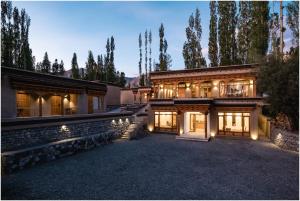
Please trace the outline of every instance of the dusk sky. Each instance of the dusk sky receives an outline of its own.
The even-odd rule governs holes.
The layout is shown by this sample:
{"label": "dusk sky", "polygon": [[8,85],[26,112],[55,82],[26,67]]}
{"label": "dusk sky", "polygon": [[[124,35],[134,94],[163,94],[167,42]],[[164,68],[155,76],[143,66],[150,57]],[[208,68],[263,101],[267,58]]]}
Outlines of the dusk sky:
{"label": "dusk sky", "polygon": [[[13,6],[16,6],[20,9],[25,8],[31,19],[30,34],[30,45],[37,62],[42,61],[45,52],[47,51],[51,62],[56,58],[63,61],[67,70],[71,68],[71,61],[73,53],[77,52],[78,62],[80,67],[85,67],[85,63],[87,59],[88,50],[92,50],[95,60],[98,54],[105,54],[105,48],[107,37],[114,36],[116,45],[115,56],[115,65],[117,70],[126,72],[126,76],[138,76],[138,70],[139,53],[138,42],[138,37],[139,33],[143,33],[143,41],[145,29],[151,30],[153,38],[152,47],[152,60],[158,61],[159,45],[159,41],[158,30],[161,23],[165,25],[165,35],[168,42],[168,52],[172,58],[172,65],[171,69],[184,69],[184,64],[182,53],[183,44],[186,39],[185,30],[187,26],[189,16],[194,12],[197,7],[200,9],[202,30],[202,52],[209,64],[207,55],[208,49],[209,19],[210,19],[209,6],[209,2],[105,2],[40,2],[36,1],[32,2],[22,2],[13,2]],[[289,49],[291,42],[291,32],[288,30],[285,34],[285,39],[286,45]],[[143,47],[143,73],[144,71],[144,45]],[[279,4],[277,1],[275,9],[278,10]]]}

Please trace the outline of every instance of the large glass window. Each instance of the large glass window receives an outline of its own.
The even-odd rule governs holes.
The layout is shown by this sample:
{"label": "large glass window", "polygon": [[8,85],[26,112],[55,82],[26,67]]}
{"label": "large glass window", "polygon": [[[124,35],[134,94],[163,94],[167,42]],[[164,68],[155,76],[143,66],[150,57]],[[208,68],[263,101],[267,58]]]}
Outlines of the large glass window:
{"label": "large glass window", "polygon": [[230,134],[234,135],[236,134],[249,135],[250,127],[250,113],[240,113],[236,112],[232,113],[220,113],[222,112],[218,113],[218,120],[219,134],[224,135]]}
{"label": "large glass window", "polygon": [[163,129],[176,130],[176,112],[155,112],[155,124],[154,124],[156,129]]}
{"label": "large glass window", "polygon": [[220,97],[246,97],[250,96],[250,90],[253,90],[253,86],[251,89],[251,84],[249,80],[233,80],[227,83],[229,84],[225,85],[225,84],[222,80],[220,83]]}
{"label": "large glass window", "polygon": [[20,117],[26,117],[30,116],[30,109],[31,99],[29,94],[23,93],[17,93],[16,96],[17,112],[17,116]]}

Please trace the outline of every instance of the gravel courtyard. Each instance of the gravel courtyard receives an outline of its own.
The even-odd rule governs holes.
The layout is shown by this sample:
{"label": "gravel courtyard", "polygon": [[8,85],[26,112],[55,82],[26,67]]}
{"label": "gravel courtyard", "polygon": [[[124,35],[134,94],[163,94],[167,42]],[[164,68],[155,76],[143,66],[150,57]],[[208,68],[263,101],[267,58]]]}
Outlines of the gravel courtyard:
{"label": "gravel courtyard", "polygon": [[175,140],[175,136],[171,135],[154,134],[139,140],[127,141],[120,141],[82,153],[47,163],[6,176],[2,176],[2,199],[299,199],[299,154],[281,150],[271,144],[266,142],[246,140],[216,139],[208,143],[191,141]]}

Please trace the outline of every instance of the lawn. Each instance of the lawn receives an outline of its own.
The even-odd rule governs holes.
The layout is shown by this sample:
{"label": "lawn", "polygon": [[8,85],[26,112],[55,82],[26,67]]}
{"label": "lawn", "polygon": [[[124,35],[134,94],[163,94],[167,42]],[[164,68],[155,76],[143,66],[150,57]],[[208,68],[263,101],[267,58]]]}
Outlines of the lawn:
{"label": "lawn", "polygon": [[47,163],[6,176],[2,176],[2,199],[299,199],[299,154],[282,150],[267,142],[247,140],[217,139],[207,142],[199,142],[179,140],[175,140],[175,136],[171,135],[154,134],[139,140],[125,141],[119,141],[112,144]]}

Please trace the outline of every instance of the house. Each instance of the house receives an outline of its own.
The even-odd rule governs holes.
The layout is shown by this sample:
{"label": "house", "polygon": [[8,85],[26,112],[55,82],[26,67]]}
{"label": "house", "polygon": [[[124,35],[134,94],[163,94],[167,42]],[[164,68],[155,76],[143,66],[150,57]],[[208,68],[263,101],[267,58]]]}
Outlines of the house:
{"label": "house", "polygon": [[87,114],[104,112],[105,110],[104,98],[106,94],[107,90],[106,84],[87,81],[63,77],[23,70],[13,68],[1,67],[1,117],[4,118],[29,117],[41,117],[57,115]]}
{"label": "house", "polygon": [[120,94],[120,99],[121,105],[125,105],[140,104],[147,104],[151,96],[152,87],[135,87],[133,88],[125,88],[121,89]]}
{"label": "house", "polygon": [[194,69],[157,72],[150,73],[153,93],[149,101],[150,107],[148,111],[148,127],[149,131],[175,133],[179,139],[191,139],[207,141],[210,137],[219,136],[235,136],[258,139],[259,135],[258,126],[258,117],[261,112],[263,104],[262,98],[257,95],[256,88],[257,70],[258,64],[250,64],[246,65],[236,65]]}

